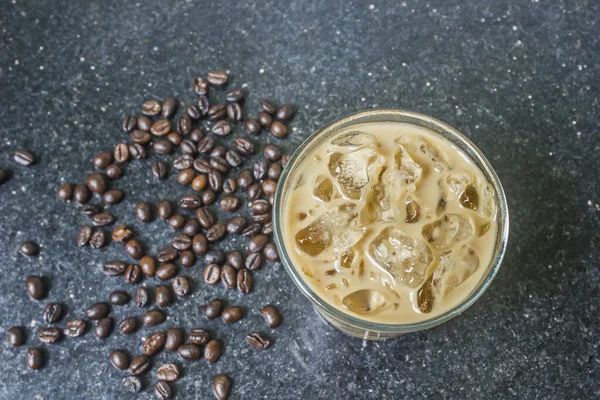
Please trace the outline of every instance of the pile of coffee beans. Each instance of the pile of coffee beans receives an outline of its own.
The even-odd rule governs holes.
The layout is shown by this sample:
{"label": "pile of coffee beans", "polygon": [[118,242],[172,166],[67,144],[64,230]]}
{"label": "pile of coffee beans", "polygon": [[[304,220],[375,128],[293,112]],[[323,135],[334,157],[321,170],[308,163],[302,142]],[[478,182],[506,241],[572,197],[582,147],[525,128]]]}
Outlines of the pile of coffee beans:
{"label": "pile of coffee beans", "polygon": [[[124,335],[134,334],[141,326],[162,326],[168,318],[166,310],[176,299],[185,299],[202,280],[209,285],[222,284],[226,289],[248,294],[253,290],[253,274],[266,262],[279,261],[277,249],[272,240],[272,209],[277,182],[289,158],[276,144],[268,144],[261,150],[253,138],[265,132],[277,138],[284,138],[288,133],[287,125],[294,115],[293,107],[286,105],[277,106],[264,98],[255,118],[243,118],[243,104],[247,94],[241,89],[224,89],[230,79],[224,71],[211,71],[206,76],[193,79],[192,87],[196,100],[183,108],[175,98],[168,97],[160,101],[153,99],[143,102],[140,115],[124,116],[120,126],[126,138],[111,149],[100,152],[92,158],[92,170],[83,183],[63,183],[57,190],[58,200],[78,203],[90,222],[74,233],[74,245],[98,249],[110,245],[123,247],[123,259],[103,261],[103,272],[108,277],[119,277],[132,287],[146,279],[156,279],[157,285],[152,289],[140,286],[131,291],[112,291],[106,301],[90,305],[85,312],[86,319],[69,319],[63,327],[47,326],[38,330],[37,340],[51,346],[65,338],[76,338],[86,334],[89,326],[98,339],[107,339],[115,330]],[[153,369],[152,357],[160,351],[176,352],[185,363],[203,358],[210,363],[217,362],[223,355],[223,340],[215,337],[201,327],[185,330],[179,327],[170,327],[148,335],[134,354],[118,345],[106,357],[116,369],[128,372],[121,382],[124,390],[138,392],[145,388],[140,377]],[[158,217],[173,234],[172,243],[152,254],[130,226],[115,223],[120,217],[105,211],[104,206],[128,201],[126,193],[116,186],[129,163],[152,157],[154,152],[162,157],[150,164],[152,174],[159,182],[173,176],[184,189],[180,198],[160,200],[156,205],[137,201],[129,208],[141,223],[151,223]],[[220,299],[213,299],[201,307],[206,319],[220,319],[227,324],[234,324],[246,315],[244,306],[230,305]],[[155,368],[156,380],[152,388],[157,398],[166,399],[173,397],[172,385],[181,375],[180,366],[167,362]],[[26,293],[38,302],[48,296],[46,277],[30,276],[25,281]],[[132,301],[139,308],[149,307],[141,316],[133,316],[117,321],[111,316],[112,308]],[[28,348],[24,357],[27,367],[36,370],[44,366],[46,349],[42,346]],[[217,374],[212,381],[213,394],[219,399],[228,398],[232,385],[232,377]],[[42,320],[47,324],[56,324],[64,317],[61,303],[48,302],[43,309]],[[277,328],[283,320],[276,306],[267,305],[260,312],[269,329]],[[259,350],[269,349],[274,340],[260,333],[249,332],[246,337],[247,345]],[[214,246],[229,236],[246,237],[246,245],[226,253]],[[27,342],[25,328],[15,326],[8,329],[8,341],[13,346],[21,346]],[[31,240],[20,244],[19,252],[27,256],[36,256],[41,248]],[[16,163],[27,166],[34,163],[35,157],[27,151],[20,150],[14,153]],[[180,274],[194,265],[201,260],[205,266],[199,280]],[[0,184],[8,179],[8,174],[0,169]],[[224,220],[218,220],[216,209],[229,216]],[[245,208],[250,212],[249,220],[238,213]],[[171,167],[166,163],[165,154],[172,157]]]}

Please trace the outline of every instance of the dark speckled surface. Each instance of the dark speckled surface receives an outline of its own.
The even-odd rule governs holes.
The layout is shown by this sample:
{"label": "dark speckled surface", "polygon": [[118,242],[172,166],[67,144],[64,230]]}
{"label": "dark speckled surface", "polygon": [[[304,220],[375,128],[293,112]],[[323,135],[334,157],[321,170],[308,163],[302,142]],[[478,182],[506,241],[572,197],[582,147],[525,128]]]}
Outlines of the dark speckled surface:
{"label": "dark speckled surface", "polygon": [[[102,261],[123,256],[116,245],[100,251],[77,249],[72,241],[85,219],[76,207],[56,200],[58,183],[83,181],[93,154],[110,148],[124,137],[118,126],[122,115],[138,111],[143,100],[173,95],[191,102],[190,78],[216,68],[231,70],[232,87],[243,87],[251,93],[245,109],[253,114],[261,96],[299,106],[290,138],[281,144],[290,152],[309,134],[324,123],[355,111],[376,107],[405,108],[435,116],[464,132],[486,153],[505,186],[511,213],[511,238],[503,267],[487,293],[463,315],[435,329],[384,342],[370,343],[346,337],[324,323],[288,279],[281,264],[268,265],[256,273],[255,291],[247,297],[196,281],[193,296],[170,307],[166,326],[207,327],[225,342],[225,356],[215,364],[185,362],[183,378],[174,385],[178,398],[211,399],[210,380],[216,372],[234,376],[233,399],[539,398],[596,398],[600,396],[599,319],[600,251],[599,118],[600,9],[598,1],[389,1],[254,2],[203,3],[194,1],[97,2],[1,0],[0,15],[0,168],[8,169],[13,177],[0,188],[0,311],[0,335],[14,323],[28,326],[28,345],[36,345],[43,304],[29,300],[22,287],[25,274],[43,274],[51,280],[50,300],[65,303],[68,318],[82,316],[84,308],[125,284],[101,274]],[[141,336],[158,329],[145,329],[127,338],[115,333],[103,342],[92,335],[47,346],[48,364],[42,371],[28,372],[23,363],[24,347],[14,349],[0,342],[0,399],[131,399],[118,385],[122,375],[108,364],[107,353],[116,346],[137,352]],[[152,178],[148,161],[129,164],[120,185],[129,199],[112,210],[140,233],[131,211],[133,200],[152,200],[184,192],[174,181],[158,185]],[[232,329],[201,319],[198,305],[214,295],[248,305],[249,316]],[[257,312],[266,303],[276,303],[286,317],[283,326],[269,333]],[[172,233],[158,220],[140,235],[154,250],[166,245]],[[274,347],[260,354],[245,345],[244,334],[257,329],[274,337]],[[27,169],[14,164],[10,153],[18,148],[28,148],[39,157],[36,165]],[[40,257],[27,259],[15,252],[19,242],[33,238],[43,246]],[[115,318],[143,313],[132,304],[112,311]],[[184,273],[196,279],[201,273],[200,263]],[[154,364],[175,359],[175,354],[159,354]],[[229,248],[245,243],[240,239],[220,245]],[[148,389],[139,398],[153,398]]]}

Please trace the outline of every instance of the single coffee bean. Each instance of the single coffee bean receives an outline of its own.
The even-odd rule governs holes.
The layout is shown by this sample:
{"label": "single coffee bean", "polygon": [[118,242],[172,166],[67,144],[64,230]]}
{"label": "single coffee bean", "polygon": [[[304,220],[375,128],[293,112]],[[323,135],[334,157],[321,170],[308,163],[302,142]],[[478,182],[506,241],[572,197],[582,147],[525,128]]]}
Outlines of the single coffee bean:
{"label": "single coffee bean", "polygon": [[180,276],[178,276],[173,279],[172,283],[172,287],[173,291],[178,297],[182,297],[187,295],[190,291],[190,285],[186,277]]}
{"label": "single coffee bean", "polygon": [[230,251],[226,256],[228,264],[232,266],[235,270],[240,270],[243,266],[243,258],[242,254],[238,251]]}
{"label": "single coffee bean", "polygon": [[252,184],[254,179],[252,174],[249,170],[245,169],[245,170],[240,171],[237,179],[238,186],[242,189],[246,189]]}
{"label": "single coffee bean", "polygon": [[204,258],[204,261],[208,264],[214,264],[221,265],[224,263],[225,259],[225,255],[223,251],[214,249],[207,252]]}
{"label": "single coffee bean", "polygon": [[186,106],[186,112],[189,117],[194,121],[200,119],[202,115],[200,110],[197,106],[193,105],[190,105]]}
{"label": "single coffee bean", "polygon": [[177,275],[178,271],[178,269],[176,265],[169,263],[165,264],[163,264],[158,267],[155,275],[158,279],[163,281],[168,280],[172,278]]}
{"label": "single coffee bean", "polygon": [[146,100],[142,105],[142,112],[143,114],[148,116],[152,116],[156,115],[160,113],[162,108],[161,104],[158,101],[154,100]]}
{"label": "single coffee bean", "polygon": [[151,169],[152,169],[152,174],[158,179],[162,179],[166,178],[167,174],[167,169],[166,164],[161,161],[155,161],[157,162],[153,162]]}
{"label": "single coffee bean", "polygon": [[218,375],[213,378],[212,387],[213,393],[218,400],[225,400],[229,395],[231,389],[232,381],[230,377],[226,375]]}
{"label": "single coffee bean", "polygon": [[253,184],[249,186],[247,190],[247,194],[248,200],[253,201],[259,199],[262,193],[262,189],[260,184],[258,183],[253,183]]}
{"label": "single coffee bean", "polygon": [[249,242],[248,243],[248,251],[252,253],[261,251],[265,246],[268,242],[268,238],[266,235],[260,234],[256,234],[258,235],[253,236]]}
{"label": "single coffee bean", "polygon": [[122,191],[118,189],[112,189],[105,191],[102,198],[103,198],[104,203],[108,204],[109,205],[113,205],[118,203],[123,200],[124,195]]}
{"label": "single coffee bean", "polygon": [[294,113],[294,111],[291,105],[282,105],[277,111],[276,116],[278,120],[282,121],[286,121],[292,118]]}
{"label": "single coffee bean", "polygon": [[207,79],[210,84],[216,86],[221,86],[227,83],[227,73],[222,71],[214,70],[216,71],[210,71],[207,75]]}
{"label": "single coffee bean", "polygon": [[230,123],[224,120],[219,120],[221,121],[216,122],[212,129],[213,134],[217,135],[218,136],[226,136],[230,134],[232,130],[232,127]]}
{"label": "single coffee bean", "polygon": [[237,188],[237,184],[236,181],[232,178],[227,178],[223,183],[223,191],[228,194],[234,193]]}
{"label": "single coffee bean", "polygon": [[208,179],[206,179],[206,175],[202,174],[201,174],[197,176],[192,181],[192,187],[195,191],[200,192],[205,188],[208,183]]}
{"label": "single coffee bean", "polygon": [[235,89],[228,91],[225,95],[225,97],[226,101],[231,103],[235,102],[239,102],[243,100],[244,96],[244,92],[240,89]]}
{"label": "single coffee bean", "polygon": [[208,178],[209,184],[212,190],[216,192],[220,191],[222,187],[223,180],[222,176],[220,172],[214,169],[211,169],[208,174]]}
{"label": "single coffee bean", "polygon": [[143,314],[142,319],[144,325],[150,326],[154,326],[160,324],[164,322],[166,318],[165,314],[160,310],[158,310],[154,309],[146,312]]}
{"label": "single coffee bean", "polygon": [[114,223],[115,219],[113,215],[106,213],[97,213],[99,214],[95,214],[92,218],[92,224],[97,227],[102,227],[110,225]]}
{"label": "single coffee bean", "polygon": [[255,119],[247,119],[244,124],[244,128],[245,130],[248,134],[257,135],[261,133],[262,129],[260,122]]}
{"label": "single coffee bean", "polygon": [[248,226],[242,231],[242,236],[250,238],[257,234],[261,232],[262,228],[260,224],[256,223],[252,223],[252,224]]}
{"label": "single coffee bean", "polygon": [[188,344],[182,344],[177,350],[178,355],[183,359],[191,361],[200,359],[202,357],[202,353],[199,346],[190,343]]}
{"label": "single coffee bean", "polygon": [[199,172],[201,174],[207,175],[210,171],[212,169],[210,165],[209,161],[206,160],[202,158],[196,158],[193,163],[193,167],[195,171]]}
{"label": "single coffee bean", "polygon": [[[205,154],[210,152],[213,148],[215,144],[215,139],[211,136],[205,136],[205,137],[201,139],[198,143],[197,149],[198,153]],[[198,172],[202,172],[204,171],[200,171]]]}
{"label": "single coffee bean", "polygon": [[270,100],[264,99],[260,101],[260,110],[269,114],[274,114],[276,109],[275,110],[275,106],[269,101]]}
{"label": "single coffee bean", "polygon": [[271,163],[269,166],[267,173],[268,178],[272,180],[276,181],[278,180],[280,176],[282,171],[282,167],[277,163]]}
{"label": "single coffee bean", "polygon": [[185,195],[180,198],[180,205],[182,209],[189,209],[193,210],[197,209],[202,206],[202,200],[200,196],[192,194],[193,195]]}
{"label": "single coffee bean", "polygon": [[197,219],[189,219],[185,224],[183,228],[183,230],[184,234],[191,238],[200,232],[200,225]]}
{"label": "single coffee bean", "polygon": [[270,132],[275,136],[279,138],[284,138],[287,134],[287,129],[285,125],[279,121],[275,121],[271,124],[270,131]]}
{"label": "single coffee bean", "polygon": [[265,128],[269,128],[272,122],[272,118],[271,115],[265,112],[260,112],[258,115],[258,120],[261,125]]}
{"label": "single coffee bean", "polygon": [[123,275],[125,282],[132,284],[138,283],[142,278],[143,274],[139,265],[135,264],[129,264],[125,270]]}
{"label": "single coffee bean", "polygon": [[220,278],[220,267],[216,264],[210,264],[205,267],[203,274],[204,281],[209,284],[214,284],[218,282]]}
{"label": "single coffee bean", "polygon": [[206,79],[201,77],[197,77],[196,79],[195,77],[192,83],[193,92],[199,96],[204,96],[208,94],[209,87],[209,83]]}
{"label": "single coffee bean", "polygon": [[110,180],[114,180],[118,179],[122,176],[123,172],[120,166],[116,164],[111,164],[106,167],[105,172],[107,176]]}
{"label": "single coffee bean", "polygon": [[172,244],[173,248],[174,248],[179,251],[187,250],[187,249],[191,248],[192,244],[192,239],[186,235],[184,234],[177,234],[173,239]]}
{"label": "single coffee bean", "polygon": [[260,313],[264,318],[268,326],[272,329],[278,327],[281,323],[281,316],[278,310],[272,305],[267,305],[261,309]]}
{"label": "single coffee bean", "polygon": [[94,157],[92,161],[93,165],[96,169],[105,169],[112,161],[112,154],[108,152],[103,152],[98,154]]}
{"label": "single coffee bean", "polygon": [[94,333],[97,338],[102,339],[106,338],[107,337],[111,334],[112,330],[113,321],[110,317],[106,317],[97,321],[94,328]]}
{"label": "single coffee bean", "polygon": [[267,196],[274,195],[277,187],[277,183],[275,181],[268,179],[267,179],[262,182],[262,190]]}
{"label": "single coffee bean", "polygon": [[116,368],[120,370],[124,370],[128,369],[131,360],[129,354],[123,350],[114,350],[109,354],[109,359],[112,365]]}
{"label": "single coffee bean", "polygon": [[247,225],[247,220],[243,217],[232,217],[227,223],[227,232],[230,234],[239,234],[244,230]]}
{"label": "single coffee bean", "polygon": [[147,153],[145,149],[141,144],[137,143],[132,143],[134,144],[129,145],[129,152],[130,156],[134,159],[143,159],[147,158]]}
{"label": "single coffee bean", "polygon": [[225,174],[228,172],[230,167],[225,158],[221,156],[212,156],[210,160],[210,164],[213,169],[218,171],[223,174]]}
{"label": "single coffee bean", "polygon": [[179,262],[180,260],[180,265],[187,268],[190,267],[195,264],[196,260],[196,256],[194,252],[190,250],[186,250],[182,252],[181,251]]}
{"label": "single coffee bean", "polygon": [[226,227],[224,224],[220,223],[216,223],[209,228],[206,233],[206,237],[209,242],[213,242],[217,241],[221,239],[225,236],[226,232]]}
{"label": "single coffee bean", "polygon": [[150,256],[145,256],[140,259],[140,266],[142,273],[146,276],[154,276],[156,271],[156,262],[154,258]]}
{"label": "single coffee bean", "polygon": [[252,202],[251,202],[249,207],[254,214],[263,214],[269,211],[270,210],[270,206],[268,202],[268,201],[260,199]]}
{"label": "single coffee bean", "polygon": [[224,146],[220,145],[216,145],[211,151],[208,155],[212,158],[219,157],[224,157],[227,151],[227,150]]}
{"label": "single coffee bean", "polygon": [[153,135],[158,136],[164,136],[171,132],[171,126],[169,121],[162,119],[164,120],[159,120],[153,123],[150,129],[150,131]]}
{"label": "single coffee bean", "polygon": [[256,180],[259,181],[265,178],[267,174],[268,166],[268,160],[264,158],[261,158],[254,164],[253,169],[253,175]]}
{"label": "single coffee bean", "polygon": [[180,376],[180,372],[179,368],[176,364],[172,363],[167,363],[169,364],[164,364],[158,367],[156,374],[157,378],[161,380],[169,382],[173,382],[177,380]]}
{"label": "single coffee bean", "polygon": [[139,201],[134,205],[135,216],[139,222],[151,222],[152,220],[152,208],[149,203],[143,202],[144,201]]}
{"label": "single coffee bean", "polygon": [[171,154],[173,150],[173,145],[170,141],[166,140],[162,140],[158,139],[160,140],[155,140],[153,144],[153,151],[158,154],[165,155]]}
{"label": "single coffee bean", "polygon": [[170,289],[166,286],[162,285],[158,285],[155,289],[155,298],[156,304],[160,307],[166,307],[172,303],[173,298]]}
{"label": "single coffee bean", "polygon": [[104,211],[104,209],[102,205],[96,204],[87,204],[82,206],[82,211],[85,215],[89,217],[93,217],[95,215]]}
{"label": "single coffee bean", "polygon": [[24,344],[26,340],[25,339],[26,335],[25,334],[25,330],[23,327],[17,326],[13,326],[8,329],[7,334],[9,344],[13,346],[19,346]]}
{"label": "single coffee bean", "polygon": [[122,121],[122,122],[121,126],[123,131],[128,132],[136,128],[137,124],[137,118],[133,116],[125,116]]}
{"label": "single coffee bean", "polygon": [[183,140],[180,145],[180,151],[184,154],[188,155],[193,156],[196,154],[196,144],[190,140]]}
{"label": "single coffee bean", "polygon": [[16,162],[21,165],[26,166],[30,166],[34,163],[35,159],[32,153],[29,152],[24,150],[18,150],[13,153],[13,157]]}
{"label": "single coffee bean", "polygon": [[166,136],[166,137],[168,141],[172,143],[174,147],[180,146],[181,143],[183,139],[181,135],[179,133],[171,132]]}
{"label": "single coffee bean", "polygon": [[237,103],[232,103],[227,105],[226,109],[227,115],[230,120],[238,122],[242,120],[242,111],[240,105]]}
{"label": "single coffee bean", "polygon": [[105,317],[109,314],[110,310],[108,303],[100,302],[96,303],[89,307],[86,311],[86,317],[91,320],[98,320]]}
{"label": "single coffee bean", "polygon": [[198,107],[200,111],[203,116],[208,114],[208,109],[210,108],[210,104],[207,96],[202,95],[198,97]]}
{"label": "single coffee bean", "polygon": [[190,134],[192,130],[192,120],[189,115],[185,114],[181,116],[180,117],[177,122],[177,130],[181,135],[186,136]]}
{"label": "single coffee bean", "polygon": [[138,328],[138,324],[137,319],[133,317],[129,317],[122,320],[119,324],[119,330],[121,333],[126,335],[134,333]]}
{"label": "single coffee bean", "polygon": [[228,289],[232,289],[237,286],[236,285],[237,281],[235,280],[237,279],[236,270],[231,266],[227,264],[225,264],[221,269],[221,282],[222,280],[224,286]]}
{"label": "single coffee bean", "polygon": [[240,165],[241,165],[242,161],[243,161],[241,156],[240,153],[235,150],[228,150],[225,155],[225,158],[228,164],[232,167],[236,167]]}
{"label": "single coffee bean", "polygon": [[122,305],[126,304],[130,301],[130,297],[129,294],[123,291],[114,291],[110,293],[109,298],[109,302],[114,305]]}
{"label": "single coffee bean", "polygon": [[183,154],[183,155],[177,157],[173,162],[173,167],[177,170],[181,171],[185,169],[191,168],[192,165],[194,160],[192,156],[187,154]]}
{"label": "single coffee bean", "polygon": [[88,226],[84,226],[79,232],[76,239],[76,243],[78,247],[81,247],[87,244],[88,244],[89,241],[92,235],[92,228]]}
{"label": "single coffee bean", "polygon": [[233,323],[239,320],[243,317],[243,311],[240,307],[234,306],[230,306],[226,307],[222,310],[221,317],[223,321],[229,323]]}
{"label": "single coffee bean", "polygon": [[183,185],[187,185],[191,184],[196,176],[196,172],[191,168],[187,168],[179,172],[177,180],[179,184]]}
{"label": "single coffee bean", "polygon": [[184,334],[182,330],[177,328],[171,328],[166,331],[165,349],[169,351],[175,351],[183,344],[184,338]]}
{"label": "single coffee bean", "polygon": [[273,231],[273,227],[272,222],[269,222],[263,225],[261,233],[262,233],[269,236],[272,235]]}
{"label": "single coffee bean", "polygon": [[146,338],[143,344],[142,348],[142,352],[147,356],[151,356],[155,354],[163,348],[166,341],[166,334],[163,332],[155,332]]}
{"label": "single coffee bean", "polygon": [[226,113],[226,106],[222,104],[216,104],[209,107],[208,112],[207,114],[209,119],[214,120],[218,120],[223,119]]}
{"label": "single coffee bean", "polygon": [[272,195],[269,195],[268,200],[270,205],[273,206],[274,206],[274,201],[275,197],[274,194],[270,194]]}
{"label": "single coffee bean", "polygon": [[28,276],[25,281],[25,288],[28,295],[35,300],[39,300],[45,297],[47,293],[45,284],[40,277],[36,276]]}
{"label": "single coffee bean", "polygon": [[129,366],[129,374],[136,376],[142,375],[149,371],[151,367],[150,359],[144,355],[138,355],[132,360]]}
{"label": "single coffee bean", "polygon": [[254,142],[249,139],[240,137],[234,140],[234,146],[238,152],[244,156],[248,156],[254,153],[255,151],[255,146]]}
{"label": "single coffee bean", "polygon": [[207,229],[214,225],[215,221],[215,219],[214,215],[208,208],[204,207],[203,208],[199,208],[197,211],[197,216],[198,222],[203,228]]}
{"label": "single coffee bean", "polygon": [[41,350],[37,348],[28,348],[25,354],[25,362],[28,368],[33,370],[37,370],[43,367],[44,363],[44,358],[43,354]]}
{"label": "single coffee bean", "polygon": [[71,200],[71,199],[73,195],[73,188],[74,188],[73,184],[69,183],[65,183],[59,187],[58,192],[57,190],[57,195],[60,200],[67,201]]}
{"label": "single coffee bean", "polygon": [[151,134],[149,132],[137,129],[130,133],[130,139],[134,144],[145,145],[151,142],[152,138]]}
{"label": "single coffee bean", "polygon": [[22,255],[29,256],[34,256],[38,254],[39,254],[40,249],[38,244],[32,241],[26,241],[22,243],[21,243],[19,247],[19,251]]}
{"label": "single coffee bean", "polygon": [[137,393],[141,391],[142,386],[142,382],[140,378],[136,376],[128,376],[124,378],[123,378],[121,382],[122,385],[128,392],[133,393]]}
{"label": "single coffee bean", "polygon": [[208,242],[206,238],[202,233],[199,233],[193,237],[192,242],[192,249],[195,254],[200,255],[205,255],[208,250]]}
{"label": "single coffee bean", "polygon": [[47,323],[55,323],[61,318],[62,314],[62,306],[57,303],[48,303],[43,310],[42,317],[43,315],[43,320]]}
{"label": "single coffee bean", "polygon": [[203,345],[209,342],[211,338],[208,332],[202,329],[194,328],[189,331],[188,336],[188,341],[193,344],[199,345]]}
{"label": "single coffee bean", "polygon": [[140,287],[136,289],[136,290],[133,297],[134,304],[139,307],[143,307],[148,306],[150,302],[148,290],[144,287]]}
{"label": "single coffee bean", "polygon": [[206,345],[204,349],[204,357],[208,362],[213,363],[219,360],[221,356],[221,342],[216,339],[211,339]]}
{"label": "single coffee bean", "polygon": [[58,342],[61,338],[61,332],[59,329],[55,328],[41,328],[38,333],[38,340],[42,342],[42,343],[51,344]]}
{"label": "single coffee bean", "polygon": [[272,221],[272,217],[271,213],[266,213],[264,214],[253,214],[251,217],[254,221],[262,225],[268,223]]}
{"label": "single coffee bean", "polygon": [[232,212],[236,210],[240,207],[241,203],[240,199],[236,197],[232,196],[225,196],[220,200],[219,207],[221,211],[228,212]]}
{"label": "single coffee bean", "polygon": [[73,191],[73,198],[77,203],[82,204],[87,202],[90,198],[91,194],[87,186],[83,184],[78,184],[74,186]]}
{"label": "single coffee bean", "polygon": [[271,161],[278,161],[281,157],[281,150],[275,145],[271,144],[267,144],[263,149],[263,153],[265,157]]}
{"label": "single coffee bean", "polygon": [[158,204],[157,208],[158,214],[159,217],[164,220],[169,219],[172,215],[172,207],[170,202],[166,200],[161,200]]}
{"label": "single coffee bean", "polygon": [[222,301],[218,299],[214,299],[201,307],[203,310],[205,315],[208,319],[212,319],[216,318],[220,315],[223,308],[223,303]]}
{"label": "single coffee bean", "polygon": [[168,97],[163,100],[162,107],[162,114],[163,118],[171,118],[175,113],[177,109],[178,104],[177,100],[172,97]]}
{"label": "single coffee bean", "polygon": [[85,321],[81,319],[75,319],[67,322],[63,331],[63,333],[65,336],[73,338],[82,336],[85,332],[87,328],[87,325]]}
{"label": "single coffee bean", "polygon": [[250,292],[252,288],[252,276],[250,271],[246,269],[242,269],[237,272],[237,286],[240,291],[246,294]]}
{"label": "single coffee bean", "polygon": [[271,345],[271,341],[269,338],[262,336],[261,335],[257,333],[253,333],[246,336],[246,339],[249,344],[256,349],[263,350],[267,348]]}
{"label": "single coffee bean", "polygon": [[115,276],[120,275],[124,273],[127,267],[127,264],[123,262],[117,261],[109,261],[104,263],[103,270],[104,274],[108,276]]}
{"label": "single coffee bean", "polygon": [[128,161],[129,159],[129,148],[127,144],[125,143],[120,143],[115,146],[113,154],[115,161],[120,163],[124,163]]}
{"label": "single coffee bean", "polygon": [[145,252],[143,246],[141,242],[135,239],[129,239],[125,244],[124,249],[127,255],[128,255],[133,259],[138,260],[142,258],[145,254]]}
{"label": "single coffee bean", "polygon": [[262,256],[258,253],[250,253],[247,257],[245,261],[245,268],[249,270],[255,270],[261,267],[262,263]]}
{"label": "single coffee bean", "polygon": [[263,250],[264,257],[268,260],[274,262],[275,262],[279,260],[279,255],[276,247],[273,243],[269,242],[265,246]]}
{"label": "single coffee bean", "polygon": [[137,117],[137,128],[144,131],[149,132],[152,124],[152,121],[148,116],[142,115]]}

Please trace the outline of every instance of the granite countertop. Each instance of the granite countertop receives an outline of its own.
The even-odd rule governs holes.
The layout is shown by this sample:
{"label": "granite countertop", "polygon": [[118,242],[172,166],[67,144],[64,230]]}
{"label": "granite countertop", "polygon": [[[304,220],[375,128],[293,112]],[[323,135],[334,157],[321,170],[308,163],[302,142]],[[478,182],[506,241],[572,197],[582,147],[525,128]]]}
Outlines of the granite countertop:
{"label": "granite countertop", "polygon": [[[8,169],[12,178],[0,187],[0,310],[0,335],[15,324],[28,326],[28,346],[36,346],[43,302],[33,302],[22,289],[26,274],[46,275],[52,284],[49,299],[66,305],[66,319],[82,316],[85,308],[119,287],[131,290],[120,280],[105,278],[100,267],[105,259],[123,257],[116,245],[99,251],[77,249],[73,238],[86,219],[77,208],[57,200],[55,191],[61,182],[82,182],[91,168],[90,157],[122,140],[121,116],[138,112],[143,100],[171,95],[191,102],[190,79],[215,68],[231,71],[231,87],[243,87],[250,95],[245,109],[254,114],[260,97],[293,104],[298,108],[288,140],[261,136],[290,152],[318,127],[345,114],[376,107],[403,108],[434,116],[461,130],[485,152],[504,184],[511,214],[511,233],[505,260],[494,283],[479,301],[464,314],[436,328],[383,342],[367,342],[345,336],[324,322],[292,283],[278,262],[257,270],[253,294],[246,296],[195,280],[193,295],[169,308],[167,326],[207,327],[225,342],[224,356],[216,363],[184,363],[184,375],[174,386],[178,398],[211,399],[211,376],[224,372],[235,378],[231,399],[540,398],[596,398],[600,396],[599,319],[600,252],[599,116],[600,3],[593,1],[435,1],[207,2],[180,1],[96,2],[4,0],[0,6],[0,168]],[[119,385],[123,375],[108,363],[107,354],[116,346],[136,351],[144,329],[126,338],[115,331],[109,339],[98,341],[90,331],[84,337],[46,346],[48,361],[44,369],[33,373],[24,366],[24,347],[13,349],[3,338],[0,348],[0,399],[131,399]],[[119,184],[130,200],[156,201],[182,191],[176,182],[155,183],[148,160],[130,164]],[[216,295],[247,306],[249,315],[235,329],[201,318],[199,305]],[[284,324],[272,332],[274,347],[261,353],[251,350],[243,338],[248,331],[266,329],[257,311],[267,303],[276,304],[284,315]],[[134,227],[152,251],[167,244],[172,234],[158,219],[142,232],[128,201],[111,208]],[[38,157],[36,165],[26,169],[12,162],[13,150],[26,147]],[[26,259],[15,251],[22,241],[32,239],[43,245],[40,256]],[[114,311],[115,318],[142,313],[132,304]],[[154,363],[177,359],[175,354],[160,353]],[[202,269],[199,263],[185,274],[198,279]],[[239,240],[222,244],[226,250],[245,243]],[[138,398],[154,398],[147,389]],[[148,387],[155,380],[152,373],[145,380]]]}

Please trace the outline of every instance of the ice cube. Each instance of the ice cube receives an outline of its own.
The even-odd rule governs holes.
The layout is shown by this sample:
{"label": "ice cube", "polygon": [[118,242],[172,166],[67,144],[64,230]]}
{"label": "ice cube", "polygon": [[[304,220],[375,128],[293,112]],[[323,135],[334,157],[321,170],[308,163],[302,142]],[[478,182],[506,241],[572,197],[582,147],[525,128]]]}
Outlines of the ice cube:
{"label": "ice cube", "polygon": [[355,256],[355,254],[354,250],[350,249],[347,250],[340,255],[338,259],[339,263],[340,268],[350,269],[354,260]]}
{"label": "ice cube", "polygon": [[336,249],[355,240],[355,242],[347,246],[348,247],[355,243],[363,235],[351,229],[346,229],[350,222],[356,218],[357,214],[353,212],[353,208],[347,205],[343,205],[335,209],[329,211],[296,233],[295,239],[298,247],[303,252],[312,256],[316,256],[329,247],[334,240]]}
{"label": "ice cube", "polygon": [[395,168],[398,172],[395,177],[400,181],[400,185],[404,187],[407,192],[414,192],[416,189],[416,185],[422,174],[422,169],[420,165],[413,160],[403,145],[399,145],[394,155],[394,160]]}
{"label": "ice cube", "polygon": [[468,245],[463,245],[457,250],[442,254],[440,259],[440,263],[433,275],[433,286],[437,292],[443,295],[453,288],[458,286],[470,277],[477,269],[479,265],[479,257],[473,248]]}
{"label": "ice cube", "polygon": [[416,287],[422,284],[427,269],[433,259],[432,252],[428,245],[420,240],[412,237],[400,230],[394,227],[386,227],[380,233],[368,246],[368,255],[377,267],[383,272],[388,274],[393,280],[395,284],[400,283],[410,287]]}
{"label": "ice cube", "polygon": [[396,142],[402,145],[410,152],[414,154],[418,154],[430,160],[433,164],[435,171],[441,173],[449,169],[450,169],[449,161],[446,155],[439,149],[424,138],[420,136],[404,135],[395,140]]}
{"label": "ice cube", "polygon": [[446,214],[429,224],[423,226],[422,233],[425,239],[440,251],[447,251],[455,244],[469,239],[472,235],[474,230],[471,222],[467,217],[456,214]]}
{"label": "ice cube", "polygon": [[405,221],[408,223],[415,223],[419,221],[420,217],[420,207],[418,203],[411,197],[409,197],[406,201],[406,217]]}
{"label": "ice cube", "polygon": [[374,135],[358,131],[350,131],[339,136],[330,143],[335,146],[360,148],[365,147],[376,147],[378,143]]}
{"label": "ice cube", "polygon": [[313,190],[313,196],[320,200],[324,202],[330,202],[333,192],[333,186],[330,179],[323,175],[319,175],[316,179]]}
{"label": "ice cube", "polygon": [[361,198],[362,190],[370,181],[369,174],[375,165],[382,163],[378,154],[370,148],[364,148],[346,154],[337,152],[332,154],[328,165],[331,175],[336,179],[342,193],[346,198],[357,200]]}
{"label": "ice cube", "polygon": [[383,310],[386,305],[386,298],[378,291],[370,289],[362,289],[345,296],[342,300],[342,305],[347,309],[355,313],[362,315],[372,315]]}
{"label": "ice cube", "polygon": [[451,173],[446,176],[445,181],[449,190],[457,196],[460,204],[464,207],[477,211],[483,216],[490,219],[494,214],[495,205],[494,198],[494,191],[492,186],[473,174],[464,173]]}

